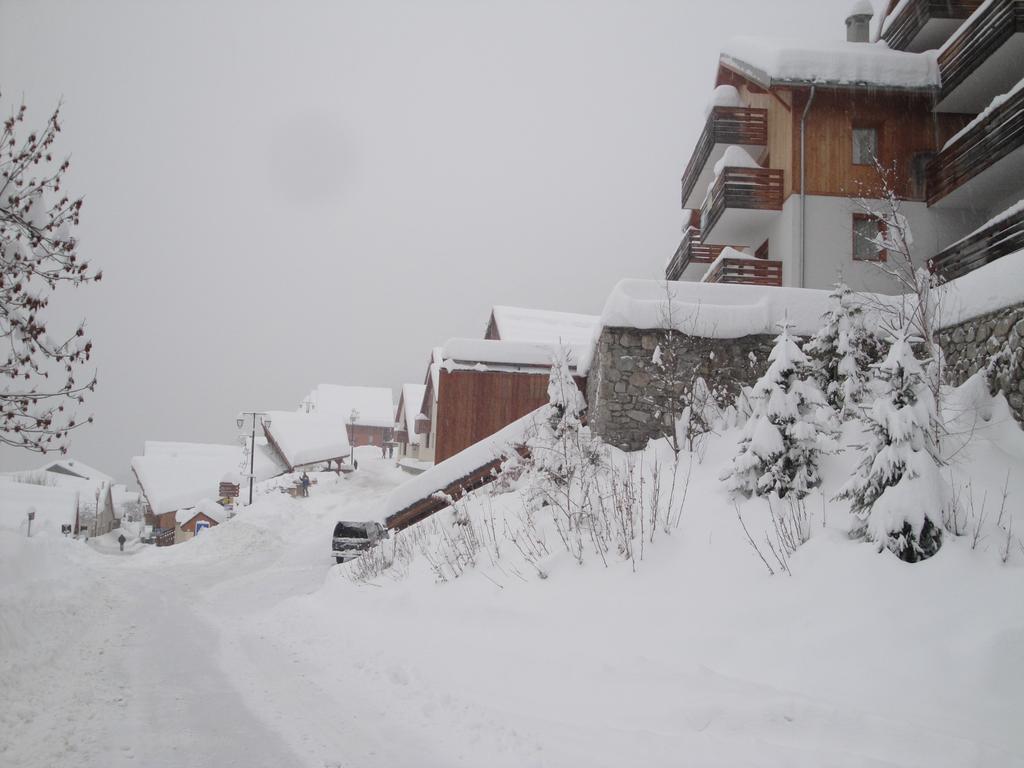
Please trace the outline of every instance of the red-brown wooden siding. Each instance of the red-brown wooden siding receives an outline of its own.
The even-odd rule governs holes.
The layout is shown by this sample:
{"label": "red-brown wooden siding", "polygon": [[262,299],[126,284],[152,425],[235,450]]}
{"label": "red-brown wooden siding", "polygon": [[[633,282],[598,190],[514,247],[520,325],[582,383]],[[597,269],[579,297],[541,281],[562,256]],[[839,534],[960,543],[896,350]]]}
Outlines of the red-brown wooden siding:
{"label": "red-brown wooden siding", "polygon": [[[546,403],[549,374],[545,369],[536,373],[462,370],[449,371],[442,369],[440,374],[435,462],[439,463],[496,432]],[[577,385],[585,392],[585,379],[577,378]]]}

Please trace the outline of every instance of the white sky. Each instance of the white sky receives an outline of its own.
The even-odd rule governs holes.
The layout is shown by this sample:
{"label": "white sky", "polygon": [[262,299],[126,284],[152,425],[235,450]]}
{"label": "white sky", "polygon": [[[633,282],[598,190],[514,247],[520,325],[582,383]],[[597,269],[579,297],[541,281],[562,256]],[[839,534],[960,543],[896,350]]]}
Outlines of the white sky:
{"label": "white sky", "polygon": [[[733,35],[845,39],[844,17],[853,0],[414,1],[40,0],[0,0],[0,108],[5,115],[23,94],[35,125],[64,97],[64,127],[58,152],[72,154],[71,192],[85,195],[80,252],[105,271],[102,283],[58,296],[52,316],[68,326],[86,316],[101,384],[87,404],[97,423],[74,435],[70,454],[124,480],[145,439],[233,442],[237,410],[291,409],[319,382],[391,386],[422,380],[430,348],[455,335],[482,336],[492,303],[598,313],[611,286],[622,277],[659,277],[680,236],[679,178],[701,129],[720,44]],[[42,456],[0,450],[0,469],[38,466]]]}

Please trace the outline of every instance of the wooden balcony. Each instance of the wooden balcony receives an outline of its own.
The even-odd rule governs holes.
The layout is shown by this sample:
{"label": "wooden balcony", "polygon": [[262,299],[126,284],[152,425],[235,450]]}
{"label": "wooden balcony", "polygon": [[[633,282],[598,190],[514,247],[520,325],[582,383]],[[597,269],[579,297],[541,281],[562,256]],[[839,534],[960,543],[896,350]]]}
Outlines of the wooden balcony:
{"label": "wooden balcony", "polygon": [[939,48],[951,35],[981,4],[983,0],[911,0],[887,26],[881,36],[888,44],[890,48],[912,52],[919,52]]}
{"label": "wooden balcony", "polygon": [[758,149],[767,146],[768,121],[766,109],[741,107],[720,107],[714,108],[708,118],[682,178],[682,207],[692,209],[700,206],[705,190],[712,180],[714,163],[719,159],[729,145],[741,146],[756,157]]}
{"label": "wooden balcony", "polygon": [[967,201],[984,208],[986,199],[998,199],[1020,187],[1021,174],[1024,174],[1024,152],[1019,151],[1024,147],[1024,89],[1020,89],[930,160],[926,170],[928,205],[934,205],[973,180],[972,187],[955,196],[966,200],[951,199],[944,202],[950,206]]}
{"label": "wooden balcony", "polygon": [[678,248],[666,269],[666,280],[679,280],[688,266],[692,264],[711,264],[726,246],[715,246],[705,245],[701,242],[700,229],[693,227],[688,227]]}
{"label": "wooden balcony", "polygon": [[717,178],[705,201],[701,213],[701,230],[704,243],[710,245],[754,246],[762,242],[767,236],[764,231],[766,225],[783,209],[784,172],[780,169],[736,167],[726,167]]}
{"label": "wooden balcony", "polygon": [[947,281],[965,274],[1011,253],[1024,249],[1024,210],[1020,210],[986,227],[941,251],[931,261],[931,269]]}
{"label": "wooden balcony", "polygon": [[936,108],[940,112],[979,113],[988,105],[994,96],[1009,91],[1021,76],[1020,63],[1024,50],[1024,15],[1024,0],[993,0],[984,10],[955,32],[952,41],[938,57],[938,65],[941,77],[941,87]]}
{"label": "wooden balcony", "polygon": [[778,287],[782,286],[782,262],[770,260],[730,258],[718,260],[706,277],[703,282],[757,285]]}

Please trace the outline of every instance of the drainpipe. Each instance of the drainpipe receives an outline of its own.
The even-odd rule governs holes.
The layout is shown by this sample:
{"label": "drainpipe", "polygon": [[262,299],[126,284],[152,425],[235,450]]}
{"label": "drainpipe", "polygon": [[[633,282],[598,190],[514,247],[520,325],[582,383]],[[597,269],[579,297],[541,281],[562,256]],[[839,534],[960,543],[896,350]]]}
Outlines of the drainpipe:
{"label": "drainpipe", "polygon": [[805,132],[805,123],[816,94],[816,86],[812,85],[807,103],[802,114],[800,126],[800,161],[801,165],[800,220],[800,252],[798,276],[798,287],[804,287],[805,281],[806,224],[805,222],[806,200]]}

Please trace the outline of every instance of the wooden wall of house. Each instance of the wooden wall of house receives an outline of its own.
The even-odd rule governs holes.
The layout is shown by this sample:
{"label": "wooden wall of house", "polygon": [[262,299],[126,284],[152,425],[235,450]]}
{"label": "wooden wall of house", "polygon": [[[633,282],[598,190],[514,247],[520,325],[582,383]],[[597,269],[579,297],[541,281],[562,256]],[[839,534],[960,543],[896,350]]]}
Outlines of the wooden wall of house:
{"label": "wooden wall of house", "polygon": [[[548,402],[547,388],[549,380],[548,372],[527,373],[461,370],[449,371],[441,369],[436,422],[436,445],[435,462],[438,463],[493,434],[509,424]],[[577,378],[577,385],[586,392],[586,380]]]}
{"label": "wooden wall of house", "polygon": [[393,433],[393,428],[379,427],[374,427],[359,425],[346,425],[350,445],[355,446],[360,446],[369,445],[380,446],[384,442],[392,439]]}
{"label": "wooden wall of house", "polygon": [[[969,115],[937,114],[932,111],[930,97],[922,94],[818,89],[808,117],[806,132],[807,194],[855,197],[877,197],[881,191],[877,170],[871,165],[854,165],[852,155],[852,133],[854,126],[873,126],[879,129],[879,159],[883,166],[895,168],[896,192],[904,199],[925,200],[924,187],[919,173],[916,183],[914,177],[915,156],[937,152],[947,140],[972,119]],[[800,192],[799,118],[806,104],[810,90],[802,89],[794,95],[792,191]],[[919,159],[918,164],[923,172],[923,162]]]}
{"label": "wooden wall of house", "polygon": [[747,83],[739,88],[742,96],[751,107],[767,109],[768,119],[768,139],[764,158],[758,158],[765,167],[785,170],[783,192],[783,200],[793,192],[793,177],[792,173],[793,159],[793,93],[786,89],[776,89],[770,92]]}
{"label": "wooden wall of house", "polygon": [[212,519],[204,513],[200,512],[181,526],[182,530],[194,536],[195,532],[196,523],[201,520],[207,523],[212,527],[218,525],[217,521]]}

